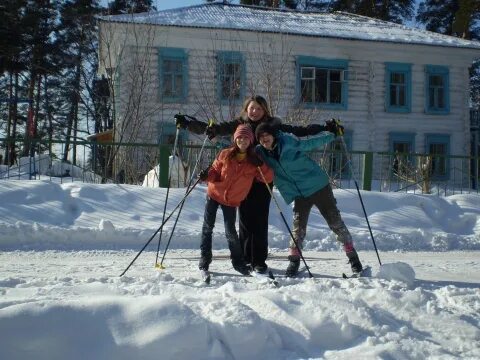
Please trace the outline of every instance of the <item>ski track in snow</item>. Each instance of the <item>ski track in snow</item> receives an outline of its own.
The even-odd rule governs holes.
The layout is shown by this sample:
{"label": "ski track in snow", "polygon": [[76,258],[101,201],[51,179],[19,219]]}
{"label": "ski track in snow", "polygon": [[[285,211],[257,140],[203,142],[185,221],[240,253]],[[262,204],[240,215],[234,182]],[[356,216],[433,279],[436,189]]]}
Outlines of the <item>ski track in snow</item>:
{"label": "ski track in snow", "polygon": [[[141,358],[147,358],[159,351],[164,358],[238,359],[257,358],[260,353],[264,359],[339,358],[354,356],[357,352],[366,357],[420,358],[427,357],[480,357],[478,346],[480,316],[478,252],[422,253],[382,253],[383,262],[406,261],[415,269],[416,279],[413,287],[398,281],[378,278],[340,279],[341,273],[349,268],[341,252],[306,252],[305,257],[315,278],[308,279],[305,271],[300,279],[289,279],[279,276],[280,288],[234,273],[226,251],[215,251],[211,266],[212,278],[210,286],[203,283],[197,268],[198,250],[179,250],[168,253],[164,263],[166,270],[154,269],[155,252],[144,252],[123,277],[118,277],[135,255],[135,251],[84,251],[72,252],[54,251],[4,252],[0,254],[0,293],[5,300],[0,300],[0,331],[2,335],[0,357],[6,359],[19,359],[35,354],[38,359],[99,357],[99,347],[107,354],[106,358],[125,359],[135,357],[141,347]],[[284,251],[270,254],[269,264],[277,276],[282,274],[287,263]],[[374,275],[379,268],[374,252],[361,252],[362,260],[372,266]],[[56,351],[45,352],[45,342],[55,338]],[[25,338],[35,338],[30,347],[25,348]],[[75,328],[82,330],[81,341],[73,340],[77,336]],[[10,336],[19,333],[11,329],[21,330],[23,337]],[[469,264],[468,273],[458,264]]]}

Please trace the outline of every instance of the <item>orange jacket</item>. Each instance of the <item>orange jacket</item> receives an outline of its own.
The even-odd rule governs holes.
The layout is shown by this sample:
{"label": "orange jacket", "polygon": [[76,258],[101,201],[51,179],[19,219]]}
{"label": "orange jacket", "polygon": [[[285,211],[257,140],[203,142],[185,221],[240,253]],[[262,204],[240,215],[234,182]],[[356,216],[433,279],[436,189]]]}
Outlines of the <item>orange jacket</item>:
{"label": "orange jacket", "polygon": [[[221,204],[237,208],[246,197],[255,178],[260,182],[264,182],[262,177],[258,169],[246,159],[239,161],[235,158],[227,158],[230,152],[229,148],[221,151],[217,158],[213,163],[209,170],[207,179],[208,183],[207,195]],[[263,164],[260,168],[268,183],[273,182],[273,171],[267,165]]]}

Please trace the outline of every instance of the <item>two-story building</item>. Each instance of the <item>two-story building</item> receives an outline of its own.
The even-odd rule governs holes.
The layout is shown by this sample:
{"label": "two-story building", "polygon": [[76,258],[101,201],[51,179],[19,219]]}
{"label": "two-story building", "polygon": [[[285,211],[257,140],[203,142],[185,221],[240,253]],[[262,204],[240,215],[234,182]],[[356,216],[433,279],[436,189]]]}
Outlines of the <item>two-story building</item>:
{"label": "two-story building", "polygon": [[373,151],[432,153],[450,155],[468,155],[470,151],[469,72],[473,61],[480,58],[480,43],[443,35],[370,18],[346,13],[323,13],[292,11],[219,3],[200,5],[142,14],[107,16],[99,18],[100,44],[100,72],[112,80],[115,97],[116,140],[133,140],[149,142],[167,138],[175,132],[173,114],[180,112],[205,120],[213,117],[219,121],[229,120],[238,113],[245,97],[254,94],[264,95],[270,103],[273,113],[286,121],[300,123],[321,122],[332,117],[340,118],[346,127],[346,143],[352,150]]}

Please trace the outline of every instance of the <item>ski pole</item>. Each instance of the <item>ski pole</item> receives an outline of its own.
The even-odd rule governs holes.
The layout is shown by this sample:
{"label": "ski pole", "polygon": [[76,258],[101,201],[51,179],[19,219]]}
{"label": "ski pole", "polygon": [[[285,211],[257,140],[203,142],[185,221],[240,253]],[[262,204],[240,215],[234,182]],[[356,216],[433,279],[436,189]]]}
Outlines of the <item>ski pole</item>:
{"label": "ski pole", "polygon": [[183,205],[187,197],[193,190],[200,180],[199,178],[186,193],[182,199],[162,223],[160,226],[149,239],[143,247],[137,254],[127,267],[120,275],[120,277],[124,275],[128,270],[131,266],[145,249],[149,244],[155,237],[158,232],[162,229],[165,224],[171,217],[179,207]]}
{"label": "ski pole", "polygon": [[258,166],[257,168],[260,173],[263,180],[271,196],[274,201],[286,227],[289,233],[291,238],[293,241],[306,268],[308,272],[310,278],[314,278],[308,266],[301,250],[298,244],[298,243],[294,237],[292,232],[280,207],[274,195],[272,190],[268,184],[264,175],[260,167]]}
{"label": "ski pole", "polygon": [[[166,246],[160,263],[156,267],[160,269],[164,269],[163,262],[165,258],[167,252],[175,229],[179,219],[181,213],[183,208],[183,203],[180,208],[176,218],[170,234],[169,239]],[[186,191],[188,192],[189,189],[193,180],[194,175],[196,171],[197,167],[200,162],[202,158],[206,143],[209,138],[208,135],[206,135],[195,164],[193,171],[191,172],[191,176]]]}
{"label": "ski pole", "polygon": [[354,171],[352,162],[351,157],[347,149],[345,141],[343,137],[343,135],[342,135],[340,136],[339,136],[341,141],[342,147],[351,171],[351,175],[354,181],[355,185],[359,198],[367,224],[369,231],[374,247],[380,266],[382,265],[374,238],[372,230],[369,221],[368,217],[363,201],[359,188],[358,183],[354,174]]}
{"label": "ski pole", "polygon": [[[162,224],[165,220],[165,217],[171,184],[172,170],[174,164],[176,151],[177,147],[179,134],[180,130],[180,127],[177,127],[176,132],[173,149],[172,156],[172,164],[169,168],[168,184],[164,206],[162,218]],[[160,247],[163,231],[163,226],[159,234],[155,264],[155,267],[158,267],[158,259]]]}

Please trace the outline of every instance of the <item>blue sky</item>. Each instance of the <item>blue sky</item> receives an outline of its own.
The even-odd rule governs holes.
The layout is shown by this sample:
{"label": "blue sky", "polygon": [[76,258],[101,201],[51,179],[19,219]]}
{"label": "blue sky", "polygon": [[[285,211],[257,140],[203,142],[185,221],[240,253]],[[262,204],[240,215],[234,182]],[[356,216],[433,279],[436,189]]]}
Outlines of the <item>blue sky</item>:
{"label": "blue sky", "polygon": [[157,0],[153,2],[155,3],[155,5],[158,10],[162,10],[187,6],[196,5],[201,4],[206,2],[202,0]]}

